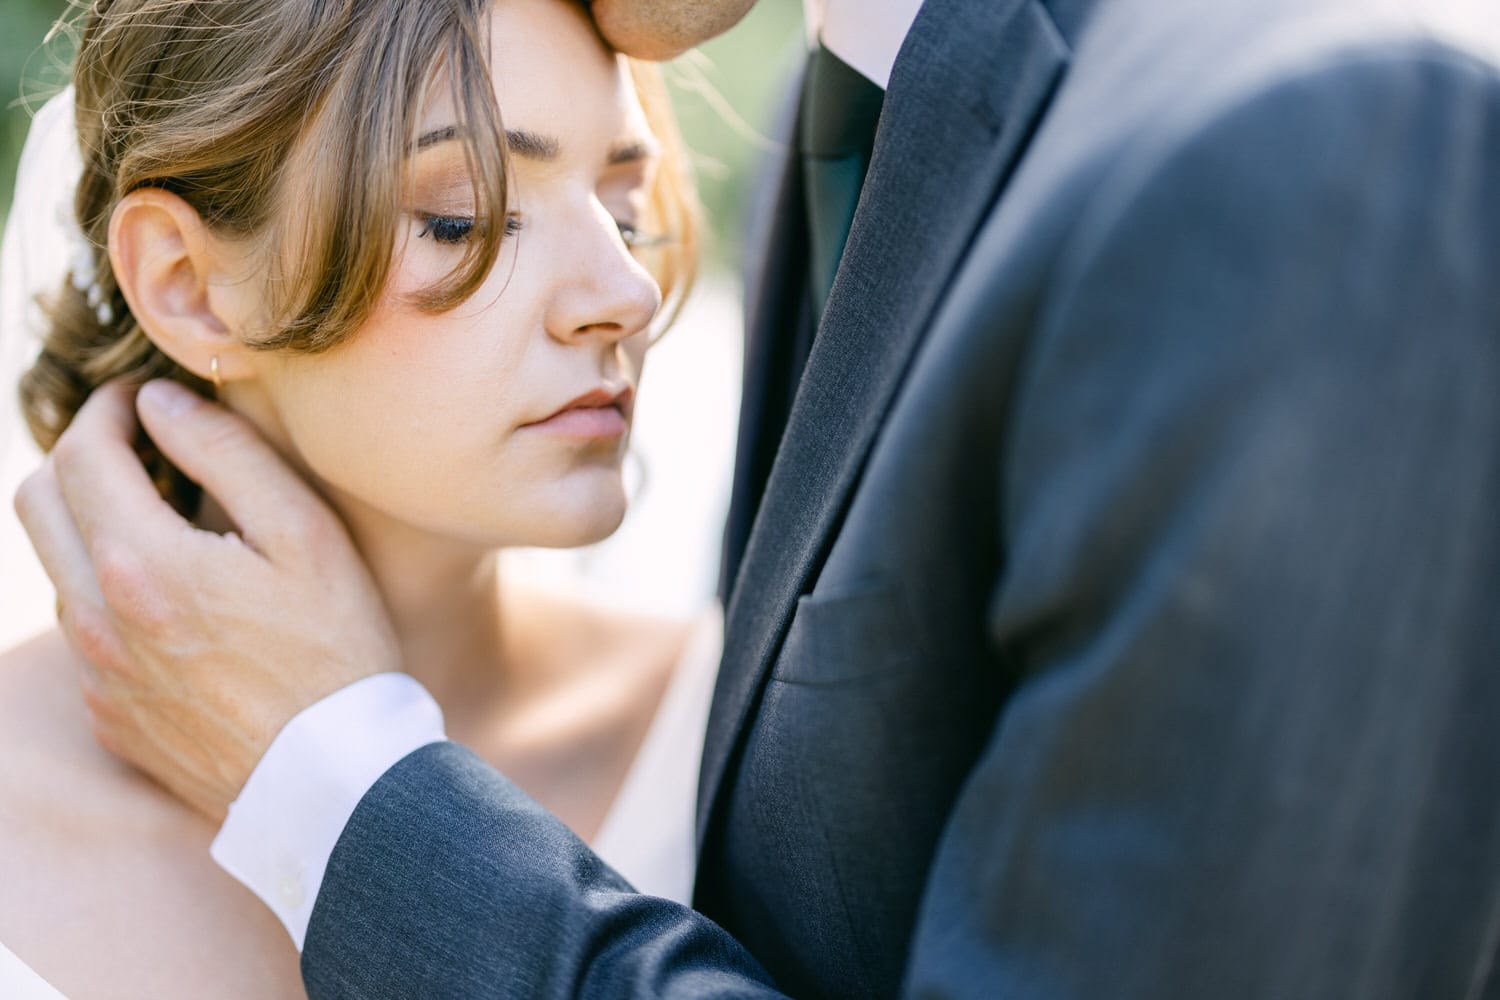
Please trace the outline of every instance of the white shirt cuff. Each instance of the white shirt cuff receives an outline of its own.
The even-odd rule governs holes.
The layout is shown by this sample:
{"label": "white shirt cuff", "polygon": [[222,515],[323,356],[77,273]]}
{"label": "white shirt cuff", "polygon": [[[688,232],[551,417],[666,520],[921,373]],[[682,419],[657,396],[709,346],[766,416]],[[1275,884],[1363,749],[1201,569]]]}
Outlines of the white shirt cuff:
{"label": "white shirt cuff", "polygon": [[214,861],[259,897],[283,923],[300,952],[303,947],[311,914],[335,845],[359,802],[389,768],[420,747],[446,739],[441,710],[423,686],[407,674],[385,673],[351,684],[305,709],[287,724],[253,771],[210,848]]}

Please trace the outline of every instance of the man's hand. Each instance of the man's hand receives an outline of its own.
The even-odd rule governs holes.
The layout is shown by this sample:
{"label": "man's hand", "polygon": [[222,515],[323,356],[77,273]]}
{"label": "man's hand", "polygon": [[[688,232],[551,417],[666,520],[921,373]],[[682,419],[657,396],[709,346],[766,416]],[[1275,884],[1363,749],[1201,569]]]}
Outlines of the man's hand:
{"label": "man's hand", "polygon": [[89,664],[80,681],[98,741],[108,750],[145,771],[198,811],[220,820],[279,731],[300,711],[341,687],[375,673],[399,669],[399,651],[378,592],[338,518],[246,422],[176,385],[154,382],[139,392],[139,419],[162,452],[220,503],[240,532],[223,536],[191,526],[162,501],[130,446],[136,431],[137,393],[117,382],[94,392],[40,470],[23,483],[16,497],[16,510],[59,594],[59,619],[72,645]]}
{"label": "man's hand", "polygon": [[592,0],[591,11],[600,33],[611,46],[627,55],[646,60],[659,61],[670,59],[707,40],[725,32],[739,22],[754,4],[755,0],[606,0]]}

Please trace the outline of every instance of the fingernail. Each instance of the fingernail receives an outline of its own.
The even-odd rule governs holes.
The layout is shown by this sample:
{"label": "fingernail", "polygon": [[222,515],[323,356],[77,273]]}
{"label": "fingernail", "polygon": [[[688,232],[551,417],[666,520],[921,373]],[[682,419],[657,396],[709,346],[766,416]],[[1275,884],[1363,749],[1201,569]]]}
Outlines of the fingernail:
{"label": "fingernail", "polygon": [[175,382],[165,379],[156,379],[145,384],[138,392],[138,405],[151,408],[157,411],[159,415],[170,418],[180,416],[199,403],[200,399],[195,393]]}

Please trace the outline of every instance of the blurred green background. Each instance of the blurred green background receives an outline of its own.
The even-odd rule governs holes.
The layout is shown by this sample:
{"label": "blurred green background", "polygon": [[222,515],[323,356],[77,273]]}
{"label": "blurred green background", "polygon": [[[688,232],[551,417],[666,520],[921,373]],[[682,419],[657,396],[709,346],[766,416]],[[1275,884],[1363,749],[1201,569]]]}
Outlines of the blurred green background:
{"label": "blurred green background", "polygon": [[[739,26],[667,68],[684,134],[697,162],[700,191],[710,219],[711,236],[707,244],[708,264],[733,269],[738,262],[744,196],[767,142],[765,137],[801,46],[801,0],[761,0]],[[0,222],[8,212],[14,185],[14,172],[30,117],[30,111],[66,83],[67,37],[59,37],[44,45],[49,28],[69,6],[67,0],[4,0],[0,20]]]}
{"label": "blurred green background", "polygon": [[14,186],[14,171],[31,115],[28,105],[33,108],[41,103],[40,98],[29,100],[35,94],[48,95],[65,83],[64,71],[58,64],[68,57],[67,40],[61,39],[44,47],[42,43],[54,21],[68,6],[66,0],[4,0],[4,12],[0,14],[0,218],[7,214]]}

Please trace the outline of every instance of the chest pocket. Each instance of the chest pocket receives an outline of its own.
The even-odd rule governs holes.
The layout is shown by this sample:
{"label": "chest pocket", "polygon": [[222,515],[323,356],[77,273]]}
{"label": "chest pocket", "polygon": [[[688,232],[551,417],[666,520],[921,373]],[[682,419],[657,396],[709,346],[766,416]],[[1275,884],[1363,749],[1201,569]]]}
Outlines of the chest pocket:
{"label": "chest pocket", "polygon": [[841,685],[918,666],[911,613],[901,589],[884,581],[872,582],[829,594],[808,594],[799,599],[787,636],[772,673],[774,680],[797,685]]}

